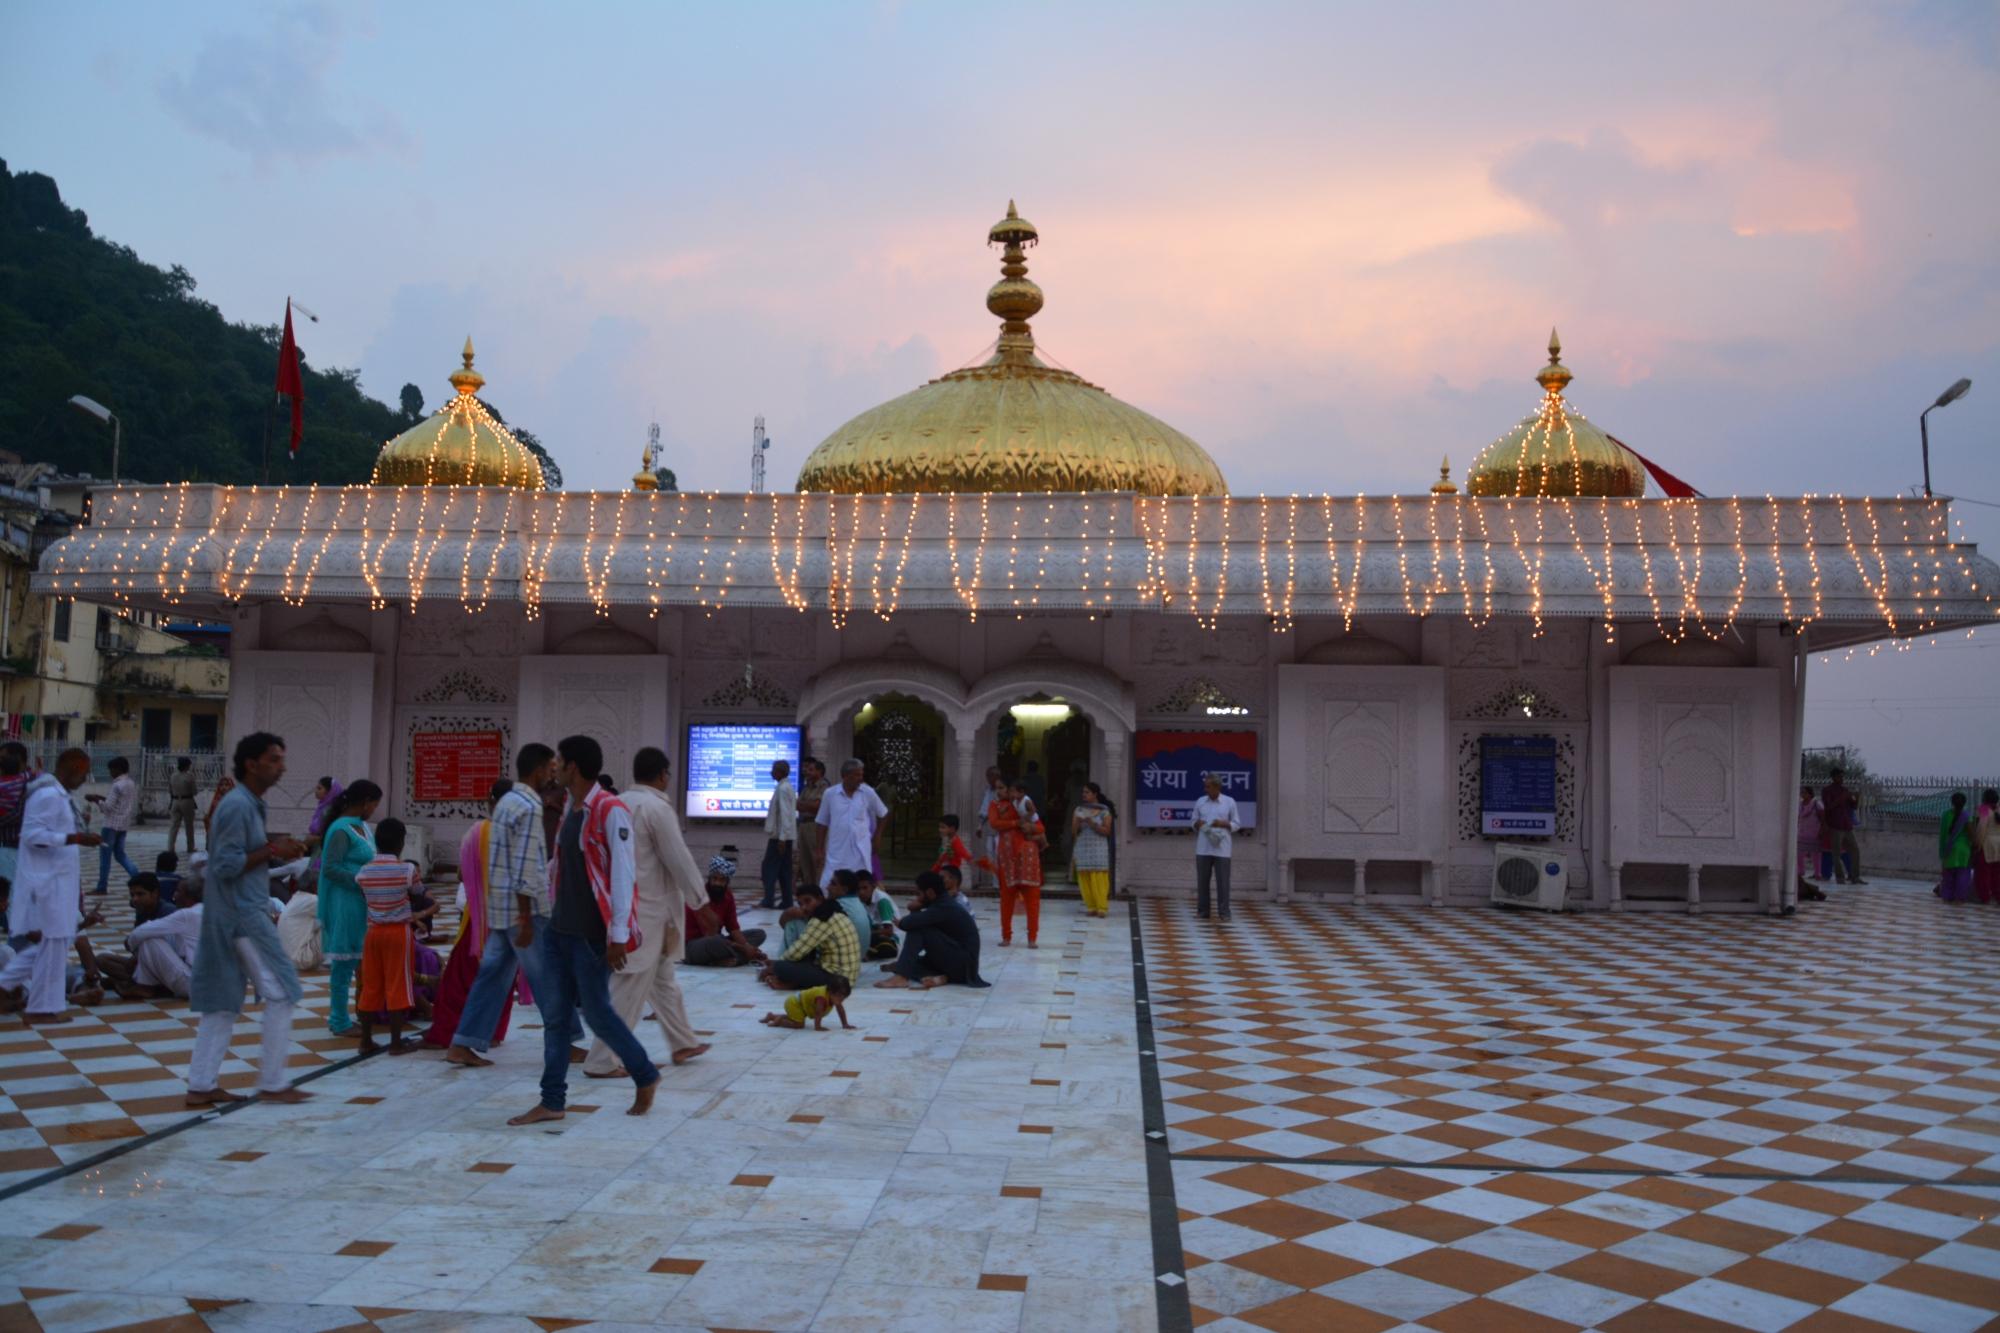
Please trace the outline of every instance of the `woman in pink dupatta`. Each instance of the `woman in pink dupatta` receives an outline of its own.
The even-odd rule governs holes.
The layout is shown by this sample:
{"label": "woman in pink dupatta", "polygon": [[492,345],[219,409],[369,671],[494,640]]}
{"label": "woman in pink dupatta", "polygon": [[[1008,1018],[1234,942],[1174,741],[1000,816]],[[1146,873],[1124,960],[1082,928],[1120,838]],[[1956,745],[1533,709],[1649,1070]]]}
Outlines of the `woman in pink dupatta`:
{"label": "woman in pink dupatta", "polygon": [[[449,1049],[479,967],[483,948],[487,938],[485,892],[491,840],[491,821],[479,820],[461,840],[458,863],[466,902],[457,935],[439,983],[432,1024],[422,1038],[423,1045]],[[497,1043],[505,1038],[511,1006],[503,1006],[492,1040]]]}

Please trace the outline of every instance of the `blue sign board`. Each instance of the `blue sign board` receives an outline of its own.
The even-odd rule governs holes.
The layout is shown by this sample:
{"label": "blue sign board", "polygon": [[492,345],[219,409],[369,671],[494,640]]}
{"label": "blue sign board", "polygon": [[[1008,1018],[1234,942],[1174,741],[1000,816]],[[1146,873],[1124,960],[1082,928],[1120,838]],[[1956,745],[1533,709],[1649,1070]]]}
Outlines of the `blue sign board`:
{"label": "blue sign board", "polygon": [[1246,829],[1257,825],[1257,737],[1255,732],[1201,732],[1141,731],[1135,734],[1136,828],[1191,828],[1194,802],[1204,795],[1203,776],[1213,773],[1222,784],[1223,793],[1235,799],[1239,826]]}
{"label": "blue sign board", "polygon": [[1486,835],[1548,837],[1555,834],[1558,742],[1551,736],[1515,735],[1485,735],[1481,737],[1481,833]]}
{"label": "blue sign board", "polygon": [[763,818],[772,792],[771,767],[779,759],[789,762],[796,786],[802,729],[794,725],[721,725],[699,724],[688,727],[686,814],[689,819],[726,819]]}

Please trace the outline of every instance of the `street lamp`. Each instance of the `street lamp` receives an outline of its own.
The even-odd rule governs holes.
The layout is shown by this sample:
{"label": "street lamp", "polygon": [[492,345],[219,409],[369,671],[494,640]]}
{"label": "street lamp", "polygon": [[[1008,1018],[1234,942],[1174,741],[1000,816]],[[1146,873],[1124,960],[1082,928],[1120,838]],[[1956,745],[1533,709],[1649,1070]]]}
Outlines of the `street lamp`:
{"label": "street lamp", "polygon": [[115,484],[119,479],[122,430],[118,417],[105,406],[93,399],[82,395],[74,395],[69,401],[69,405],[80,412],[112,426],[114,438],[111,481]]}
{"label": "street lamp", "polygon": [[1920,415],[1920,431],[1922,438],[1924,477],[1924,491],[1926,498],[1931,498],[1932,494],[1928,456],[1928,442],[1927,419],[1930,411],[1946,406],[1964,397],[1971,387],[1970,378],[1960,378],[1939,396],[1935,402]]}

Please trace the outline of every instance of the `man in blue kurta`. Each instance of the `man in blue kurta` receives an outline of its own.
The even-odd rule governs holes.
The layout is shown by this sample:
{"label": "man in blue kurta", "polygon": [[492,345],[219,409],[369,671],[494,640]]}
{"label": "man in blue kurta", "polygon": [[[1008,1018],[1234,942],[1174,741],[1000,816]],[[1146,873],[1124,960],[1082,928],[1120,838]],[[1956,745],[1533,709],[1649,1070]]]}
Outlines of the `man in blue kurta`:
{"label": "man in blue kurta", "polygon": [[263,795],[283,777],[286,751],[281,737],[258,731],[238,741],[233,759],[236,784],[217,805],[210,827],[204,912],[190,986],[190,1008],[201,1015],[189,1067],[187,1105],[199,1107],[246,1100],[219,1087],[219,1076],[235,1020],[243,1008],[246,985],[254,985],[263,1006],[258,1092],[263,1101],[304,1102],[311,1094],[291,1086],[287,1074],[293,1008],[303,996],[299,979],[280,942],[270,911],[268,867],[304,856],[305,848],[292,837],[268,838]]}

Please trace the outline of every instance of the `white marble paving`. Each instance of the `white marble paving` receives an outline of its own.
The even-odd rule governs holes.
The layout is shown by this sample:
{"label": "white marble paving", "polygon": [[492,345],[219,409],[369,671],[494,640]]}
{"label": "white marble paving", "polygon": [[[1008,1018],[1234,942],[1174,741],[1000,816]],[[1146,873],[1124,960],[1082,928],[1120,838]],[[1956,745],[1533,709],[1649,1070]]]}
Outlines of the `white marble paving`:
{"label": "white marble paving", "polygon": [[[435,1055],[373,1060],[314,1080],[310,1104],[237,1111],[0,1205],[0,1286],[71,1292],[33,1305],[45,1328],[90,1330],[187,1312],[189,1299],[238,1302],[202,1316],[214,1329],[312,1332],[354,1324],[364,1308],[387,1330],[534,1330],[533,1319],[598,1320],[597,1327],[927,1330],[1153,1329],[1156,1309],[1128,929],[1123,919],[1083,923],[1072,903],[1047,904],[1044,950],[987,950],[988,991],[876,992],[872,964],[848,1010],[858,1032],[776,1032],[757,1023],[780,999],[740,971],[682,969],[692,1017],[716,1049],[667,1077],[650,1116],[629,1118],[630,1083],[571,1079],[568,1119],[528,1131],[504,1123],[536,1101],[541,1031],[526,1009],[488,1071],[450,1068]],[[98,1112],[64,1107],[50,1122],[76,1123]],[[64,1226],[99,1228],[70,1241],[46,1235]],[[122,1301],[131,1316],[94,1324]],[[981,902],[982,923],[993,938],[993,904]]]}

